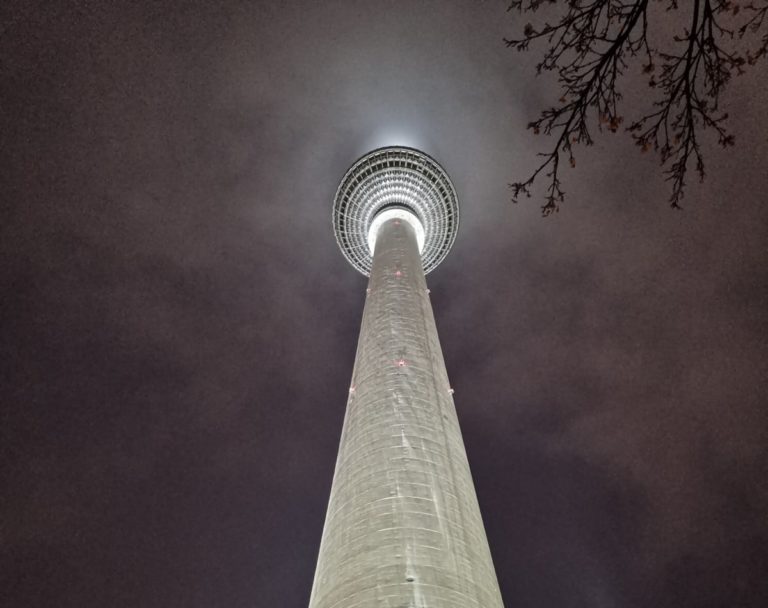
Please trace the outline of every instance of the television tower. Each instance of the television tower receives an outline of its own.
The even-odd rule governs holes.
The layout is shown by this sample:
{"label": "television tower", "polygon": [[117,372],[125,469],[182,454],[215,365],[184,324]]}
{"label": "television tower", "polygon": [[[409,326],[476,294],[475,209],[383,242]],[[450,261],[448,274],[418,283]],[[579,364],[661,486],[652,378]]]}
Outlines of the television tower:
{"label": "television tower", "polygon": [[412,148],[392,147],[375,150],[358,160],[345,174],[334,199],[333,222],[336,239],[345,257],[357,270],[370,277],[342,434],[309,608],[503,608],[455,409],[424,276],[445,258],[455,239],[459,221],[457,196],[449,177],[434,159]]}

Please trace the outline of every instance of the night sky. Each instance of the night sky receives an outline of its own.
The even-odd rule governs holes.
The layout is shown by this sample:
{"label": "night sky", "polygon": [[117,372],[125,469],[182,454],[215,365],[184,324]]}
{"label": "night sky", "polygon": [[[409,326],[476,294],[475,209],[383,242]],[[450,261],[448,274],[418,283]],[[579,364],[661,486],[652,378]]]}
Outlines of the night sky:
{"label": "night sky", "polygon": [[[550,142],[524,128],[558,93],[548,77],[534,78],[536,55],[508,51],[501,38],[521,33],[523,21],[498,2],[4,2],[0,8],[0,328],[0,605],[4,608],[302,608],[308,603],[367,285],[337,250],[331,226],[331,201],[343,173],[359,156],[380,145],[410,145],[435,156],[455,182],[463,217],[456,244],[445,262],[428,277],[437,323],[504,602],[508,608],[768,607],[768,206],[766,200],[768,62],[735,80],[725,99],[738,146],[727,151],[706,147],[709,177],[702,185],[692,178],[681,212],[668,208],[669,190],[652,155],[642,155],[625,134],[605,134],[563,174],[567,199],[558,215],[542,219],[538,197],[511,204],[508,183],[526,176]],[[629,109],[634,95],[649,97],[635,68],[626,87]]]}

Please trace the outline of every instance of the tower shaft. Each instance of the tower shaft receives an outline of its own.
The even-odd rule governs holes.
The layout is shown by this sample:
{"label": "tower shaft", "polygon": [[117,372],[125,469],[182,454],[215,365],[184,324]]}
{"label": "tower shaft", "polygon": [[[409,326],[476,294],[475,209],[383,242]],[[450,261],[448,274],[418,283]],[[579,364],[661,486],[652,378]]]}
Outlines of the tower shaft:
{"label": "tower shaft", "polygon": [[457,419],[413,227],[398,220],[388,220],[378,231],[348,403],[309,608],[503,608]]}

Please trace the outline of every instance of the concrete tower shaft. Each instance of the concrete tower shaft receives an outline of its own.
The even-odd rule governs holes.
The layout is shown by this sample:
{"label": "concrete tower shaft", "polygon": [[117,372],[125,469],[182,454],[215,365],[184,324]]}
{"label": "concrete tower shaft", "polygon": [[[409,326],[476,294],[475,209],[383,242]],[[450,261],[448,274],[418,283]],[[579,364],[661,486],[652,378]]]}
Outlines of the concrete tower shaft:
{"label": "concrete tower shaft", "polygon": [[393,218],[383,223],[378,231],[348,403],[309,608],[503,608],[453,402],[428,293],[414,229],[408,222]]}

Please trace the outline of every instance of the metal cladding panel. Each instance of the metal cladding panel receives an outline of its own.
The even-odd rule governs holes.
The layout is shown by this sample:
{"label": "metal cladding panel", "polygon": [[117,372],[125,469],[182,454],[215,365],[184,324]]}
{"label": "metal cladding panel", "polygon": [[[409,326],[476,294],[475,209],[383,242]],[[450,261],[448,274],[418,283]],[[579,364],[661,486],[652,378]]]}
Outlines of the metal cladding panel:
{"label": "metal cladding panel", "polygon": [[502,603],[458,423],[413,229],[406,223],[391,219],[382,226],[377,240],[348,403],[309,608],[502,608]]}

